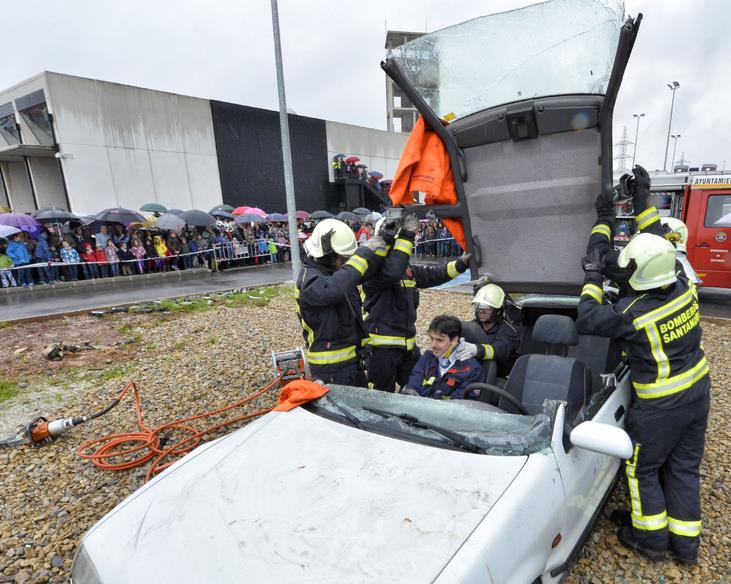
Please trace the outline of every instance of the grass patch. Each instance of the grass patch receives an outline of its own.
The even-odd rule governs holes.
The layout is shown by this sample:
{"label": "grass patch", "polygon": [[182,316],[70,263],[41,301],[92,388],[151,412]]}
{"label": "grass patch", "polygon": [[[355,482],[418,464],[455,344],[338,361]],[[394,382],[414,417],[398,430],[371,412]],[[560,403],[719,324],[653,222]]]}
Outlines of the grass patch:
{"label": "grass patch", "polygon": [[5,329],[12,327],[14,323],[11,321],[0,321],[0,330]]}
{"label": "grass patch", "polygon": [[250,305],[257,306],[263,306],[267,304],[274,298],[280,294],[280,288],[270,286],[223,294],[213,294],[207,297],[178,298],[162,300],[159,305],[170,313],[189,313],[206,311],[216,307],[223,306],[230,308]]}
{"label": "grass patch", "polygon": [[121,378],[125,373],[124,369],[121,367],[113,367],[115,368],[108,369],[101,372],[97,375],[97,381],[102,382],[114,380]]}
{"label": "grass patch", "polygon": [[0,380],[0,402],[5,401],[12,398],[16,396],[20,391],[16,382]]}

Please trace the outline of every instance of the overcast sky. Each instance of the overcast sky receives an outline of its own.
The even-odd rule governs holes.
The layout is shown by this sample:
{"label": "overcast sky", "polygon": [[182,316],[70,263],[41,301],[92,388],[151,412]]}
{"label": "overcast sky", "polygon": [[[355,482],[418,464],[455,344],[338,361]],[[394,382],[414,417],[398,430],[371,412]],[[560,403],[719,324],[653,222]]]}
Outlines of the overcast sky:
{"label": "overcast sky", "polygon": [[[37,0],[31,9],[21,2],[3,4],[4,31],[0,37],[0,90],[47,70],[267,108],[278,109],[269,0],[127,0],[120,2],[77,0]],[[637,161],[651,169],[663,167],[671,97],[667,82],[678,81],[672,131],[681,135],[676,153],[694,163],[714,162],[731,169],[731,125],[726,105],[731,94],[731,44],[727,41],[731,4],[720,0],[626,0],[626,15],[645,14],[615,110],[615,143],[626,124],[631,141],[635,137],[634,113],[646,113],[640,124]],[[530,0],[475,0],[460,3],[442,0],[372,0],[365,2],[322,0],[279,0],[288,107],[302,115],[385,129],[385,80],[379,64],[384,57],[385,30],[432,31],[475,17],[536,3]]]}

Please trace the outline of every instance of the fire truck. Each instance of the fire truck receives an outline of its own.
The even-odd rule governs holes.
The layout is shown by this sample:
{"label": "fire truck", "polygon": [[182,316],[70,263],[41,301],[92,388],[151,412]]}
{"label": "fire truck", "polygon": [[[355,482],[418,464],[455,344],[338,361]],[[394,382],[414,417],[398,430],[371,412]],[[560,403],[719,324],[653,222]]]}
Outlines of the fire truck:
{"label": "fire truck", "polygon": [[[702,286],[731,289],[731,172],[718,172],[712,167],[708,170],[688,171],[671,173],[651,172],[652,188],[652,202],[662,216],[671,216],[681,219],[688,227],[687,257],[702,282]],[[619,245],[629,240],[629,236],[635,231],[634,220],[630,207],[625,204],[617,209],[617,228],[615,240]]]}

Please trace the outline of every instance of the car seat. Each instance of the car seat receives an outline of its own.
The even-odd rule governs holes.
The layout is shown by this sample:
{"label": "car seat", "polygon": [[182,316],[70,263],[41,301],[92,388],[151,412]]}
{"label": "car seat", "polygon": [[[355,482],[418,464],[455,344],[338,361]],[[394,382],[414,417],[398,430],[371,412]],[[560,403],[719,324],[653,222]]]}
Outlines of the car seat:
{"label": "car seat", "polygon": [[[571,425],[591,394],[592,379],[590,371],[582,361],[566,356],[569,347],[578,345],[578,334],[575,323],[569,316],[559,315],[541,315],[536,322],[533,331],[535,341],[546,344],[546,354],[532,354],[520,356],[516,362],[504,388],[509,394],[518,399],[530,414],[536,414],[543,411],[543,403],[545,399],[566,401],[568,405],[566,418],[567,424]],[[513,413],[517,411],[515,407],[502,398],[498,406],[505,411]],[[551,354],[559,350],[561,355]]]}

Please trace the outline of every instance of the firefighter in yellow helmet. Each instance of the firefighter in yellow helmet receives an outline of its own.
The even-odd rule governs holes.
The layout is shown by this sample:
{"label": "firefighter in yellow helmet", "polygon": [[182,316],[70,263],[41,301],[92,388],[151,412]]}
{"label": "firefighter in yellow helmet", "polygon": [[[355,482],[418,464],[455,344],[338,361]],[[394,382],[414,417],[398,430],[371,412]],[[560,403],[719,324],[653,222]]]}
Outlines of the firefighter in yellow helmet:
{"label": "firefighter in yellow helmet", "polygon": [[298,314],[302,325],[308,361],[313,378],[332,383],[365,387],[367,383],[363,363],[362,350],[368,338],[368,334],[362,319],[362,307],[358,287],[369,269],[377,270],[385,254],[386,244],[382,238],[374,237],[364,245],[358,247],[353,231],[348,225],[335,219],[325,219],[315,227],[311,236],[303,245],[307,255],[296,285],[295,294]]}
{"label": "firefighter in yellow helmet", "polygon": [[[624,271],[631,291],[614,304],[607,304],[603,294],[602,256],[596,250],[607,246],[596,241],[605,235],[611,245],[611,230],[598,227],[612,223],[609,198],[601,194],[597,202],[599,218],[590,238],[587,255],[582,261],[585,277],[578,309],[578,332],[613,337],[619,341],[625,353],[636,398],[628,414],[628,431],[635,445],[633,457],[627,461],[625,470],[632,507],[629,513],[615,512],[612,517],[621,525],[617,535],[622,544],[655,560],[664,558],[669,547],[680,562],[690,565],[697,564],[701,520],[699,467],[702,459],[710,400],[710,382],[709,367],[702,349],[699,304],[695,287],[676,266],[675,247],[661,236],[646,232],[637,234],[618,255],[617,266]],[[641,201],[649,194],[650,177],[635,186],[635,198]],[[645,220],[659,223],[659,217],[645,211]]]}
{"label": "firefighter in yellow helmet", "polygon": [[662,217],[660,222],[665,230],[664,238],[672,242],[676,249],[676,258],[682,267],[685,274],[688,279],[695,284],[700,284],[701,282],[694,269],[687,258],[687,251],[686,246],[688,238],[688,229],[684,222],[674,217]]}

